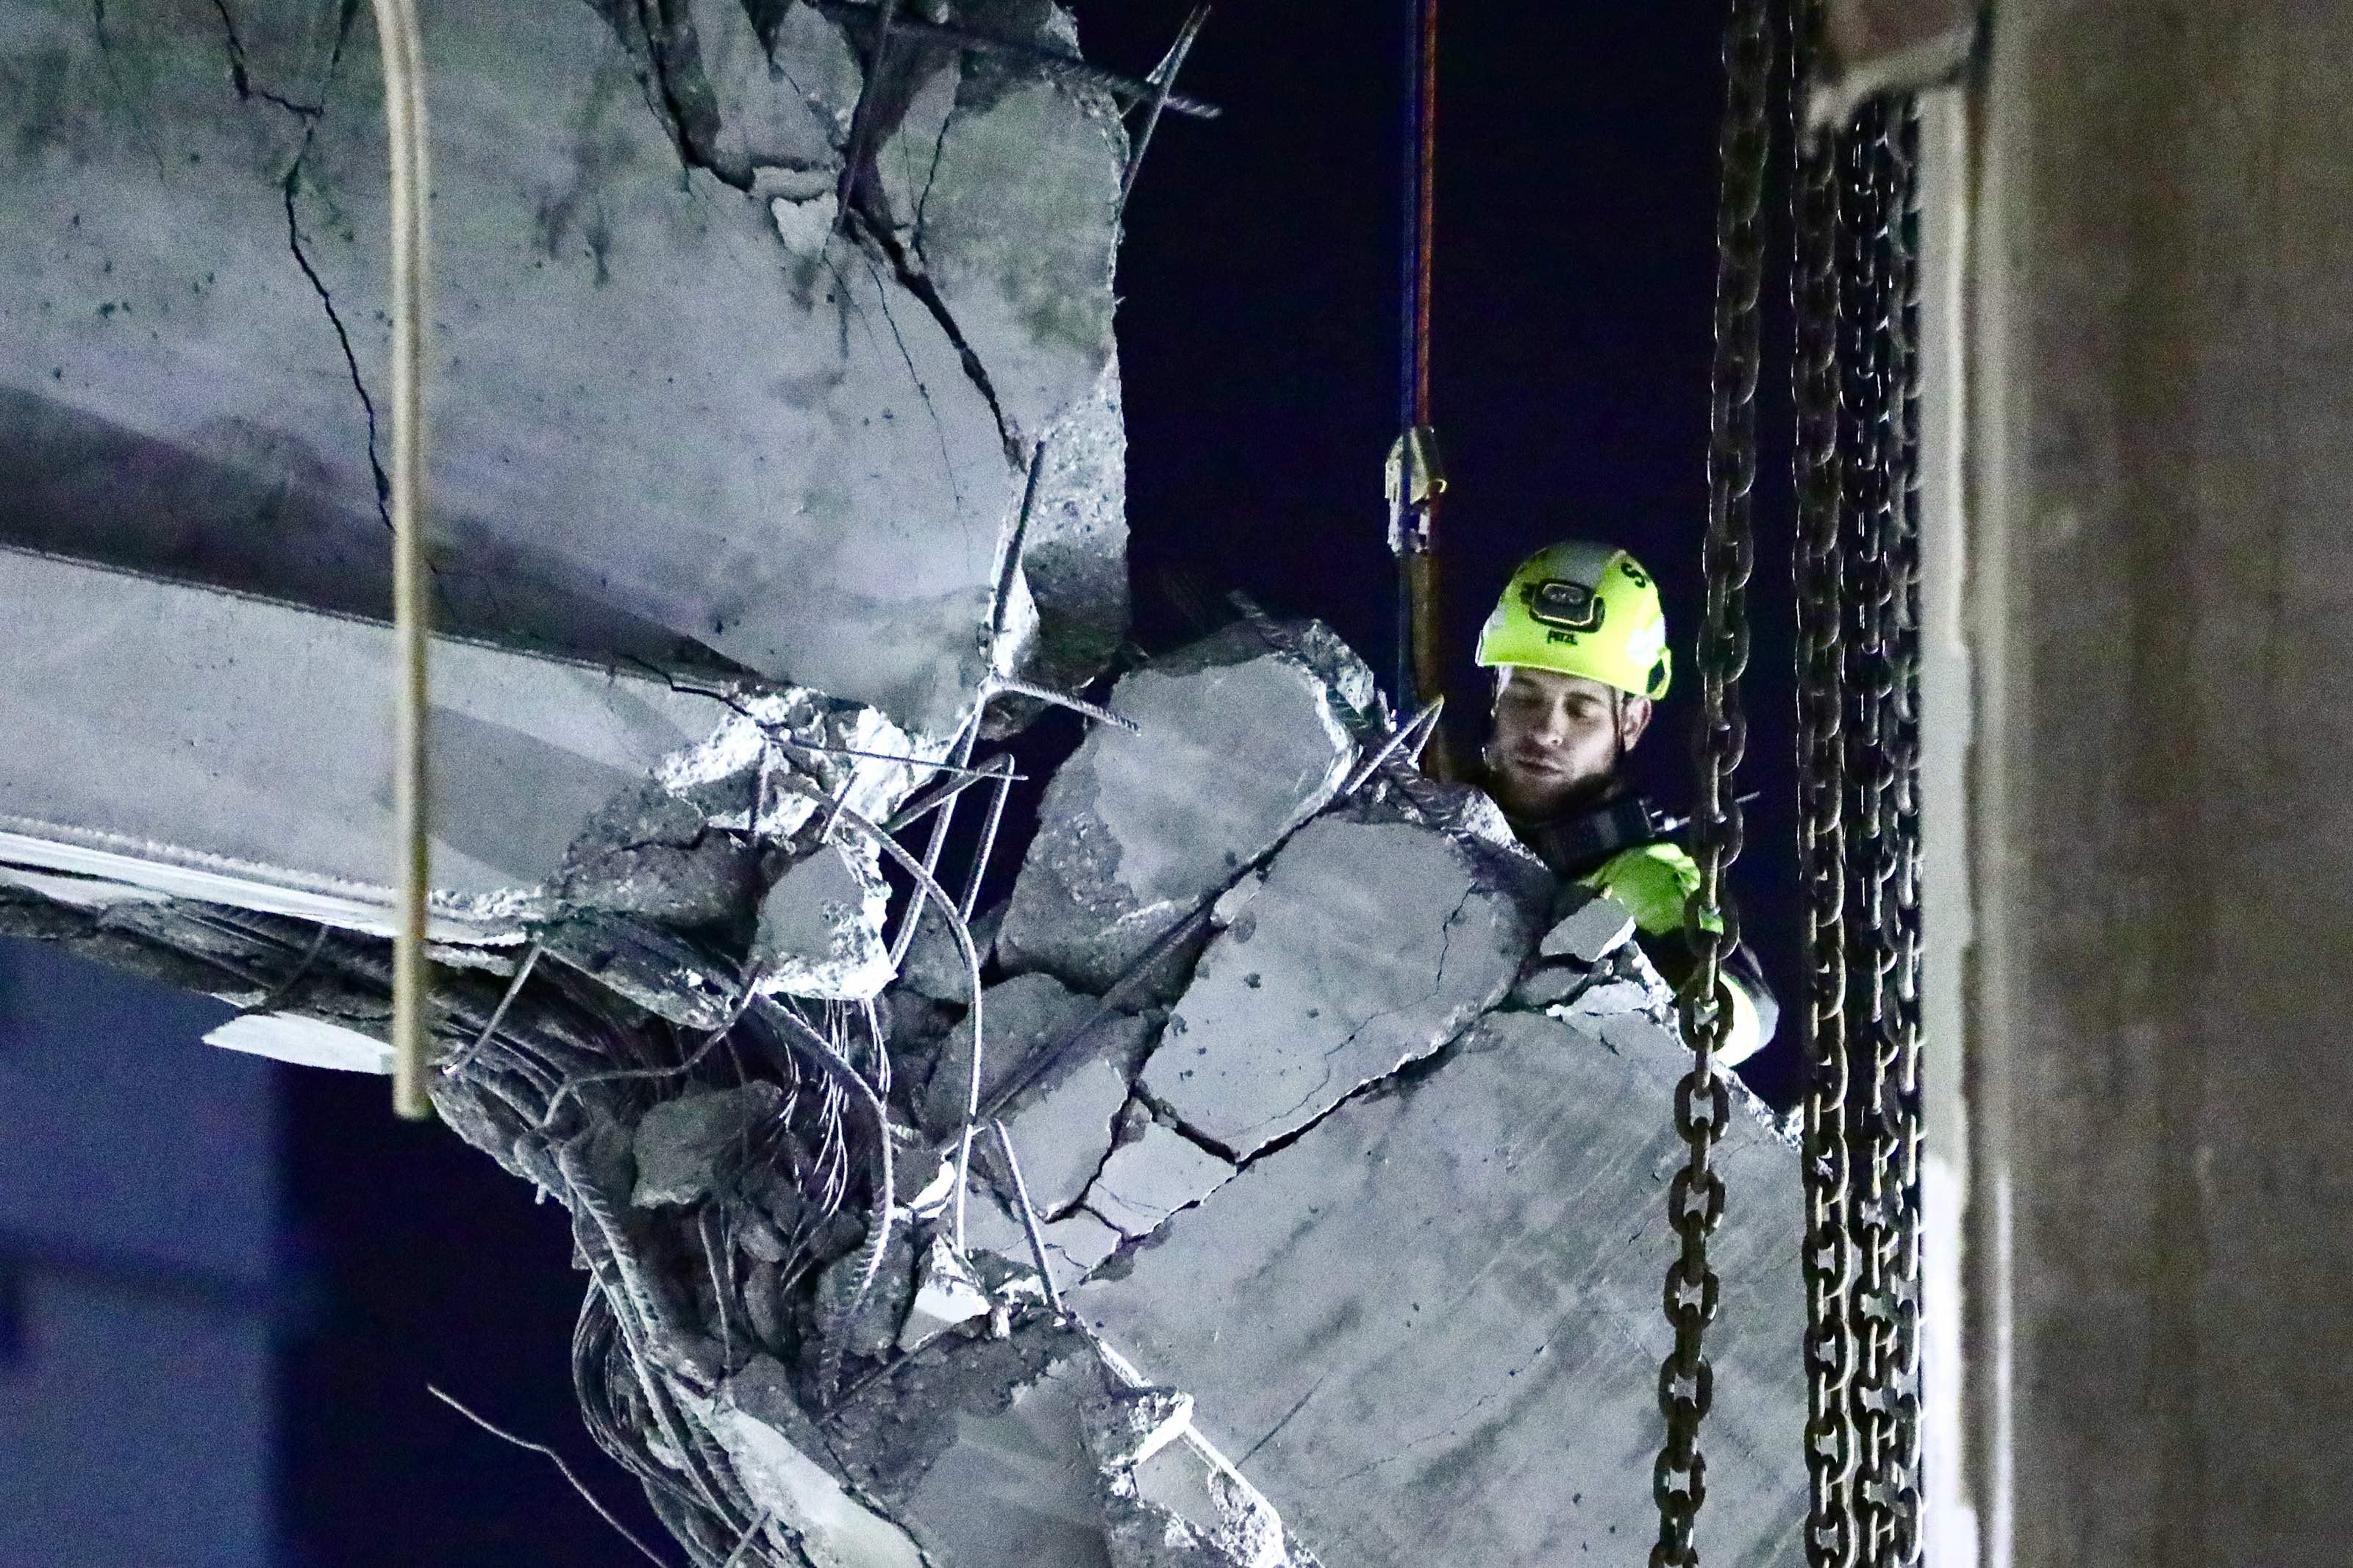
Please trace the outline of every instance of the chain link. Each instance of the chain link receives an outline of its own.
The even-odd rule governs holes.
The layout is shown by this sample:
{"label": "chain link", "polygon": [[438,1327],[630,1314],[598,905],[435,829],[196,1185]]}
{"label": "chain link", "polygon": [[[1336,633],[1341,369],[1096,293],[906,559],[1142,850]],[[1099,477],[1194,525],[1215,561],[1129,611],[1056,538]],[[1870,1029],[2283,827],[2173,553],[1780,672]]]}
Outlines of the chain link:
{"label": "chain link", "polygon": [[[1854,1270],[1846,1205],[1851,1182],[1842,1110],[1848,1097],[1845,768],[1842,719],[1848,697],[1841,657],[1844,579],[1841,537],[1842,394],[1840,349],[1840,138],[1827,131],[1810,137],[1797,131],[1792,295],[1796,336],[1792,370],[1797,531],[1799,860],[1809,962],[1803,1151],[1807,1214],[1803,1264],[1808,1301],[1806,1456],[1810,1480],[1805,1552],[1810,1568],[1849,1568],[1856,1549],[1850,1490],[1854,1469],[1854,1437],[1848,1390],[1857,1352],[1847,1305]],[[1792,24],[1793,104],[1804,104],[1821,45],[1823,0],[1796,0]]]}
{"label": "chain link", "polygon": [[1895,1008],[1894,1096],[1885,1108],[1895,1119],[1889,1131],[1896,1154],[1894,1348],[1889,1387],[1892,1428],[1885,1476],[1894,1519],[1888,1563],[1908,1568],[1922,1559],[1920,1392],[1921,1218],[1920,1159],[1924,1130],[1920,1099],[1921,994],[1919,652],[1921,627],[1918,181],[1919,120],[1915,103],[1906,99],[1893,110],[1890,257],[1896,322],[1898,462],[1891,566],[1894,580],[1889,655],[1893,668],[1889,742],[1895,781],[1892,819],[1896,863],[1894,889]]}
{"label": "chain link", "polygon": [[1849,1389],[1857,1470],[1850,1489],[1857,1560],[1874,1568],[1915,1561],[1918,1541],[1917,1433],[1918,845],[1916,800],[1917,723],[1916,272],[1912,255],[1911,150],[1915,115],[1909,101],[1873,100],[1859,112],[1845,155],[1849,222],[1844,286],[1846,538],[1853,561],[1844,671],[1849,688],[1847,757],[1851,819],[1864,848],[1848,861],[1849,1037],[1867,1044],[1864,1080],[1851,1087],[1846,1113],[1849,1151],[1848,1222],[1855,1262],[1846,1314],[1858,1341]]}
{"label": "chain link", "polygon": [[1711,374],[1708,531],[1704,554],[1707,613],[1698,648],[1703,702],[1697,748],[1703,783],[1697,850],[1700,883],[1686,907],[1686,929],[1696,960],[1678,1001],[1694,1062],[1674,1096],[1674,1124],[1688,1158],[1669,1186],[1669,1213],[1681,1247],[1666,1275],[1662,1302],[1675,1340],[1660,1370],[1658,1396],[1667,1432],[1652,1474],[1661,1531],[1649,1557],[1652,1568],[1696,1568],[1695,1518],[1705,1498],[1705,1468],[1697,1439],[1713,1398],[1713,1370],[1703,1352],[1703,1331],[1716,1311],[1720,1284],[1708,1258],[1707,1243],[1724,1214],[1726,1190],[1710,1158],[1730,1115],[1729,1091],[1715,1061],[1730,1021],[1722,960],[1738,941],[1738,914],[1725,885],[1725,871],[1741,852],[1744,826],[1734,777],[1746,748],[1746,721],[1737,687],[1749,657],[1745,591],[1754,565],[1750,510],[1756,466],[1755,417],[1763,243],[1759,217],[1767,145],[1767,102],[1775,50],[1768,0],[1732,0],[1724,47],[1728,89],[1721,136],[1714,358]]}

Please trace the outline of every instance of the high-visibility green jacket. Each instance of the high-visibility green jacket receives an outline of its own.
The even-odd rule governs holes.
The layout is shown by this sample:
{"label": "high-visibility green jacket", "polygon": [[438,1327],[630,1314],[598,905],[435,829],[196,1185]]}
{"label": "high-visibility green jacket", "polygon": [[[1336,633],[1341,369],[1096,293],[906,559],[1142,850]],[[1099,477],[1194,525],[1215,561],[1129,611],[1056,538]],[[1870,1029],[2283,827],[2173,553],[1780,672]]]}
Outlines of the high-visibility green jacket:
{"label": "high-visibility green jacket", "polygon": [[[1700,871],[1690,855],[1671,838],[1655,837],[1630,844],[1591,832],[1594,823],[1620,802],[1608,802],[1589,812],[1546,823],[1506,817],[1521,839],[1561,878],[1614,899],[1633,916],[1638,942],[1669,984],[1680,985],[1696,963],[1683,925],[1687,900],[1700,883]],[[1732,1018],[1717,1058],[1728,1066],[1746,1059],[1768,1041],[1778,1026],[1778,1003],[1746,944],[1737,944],[1722,960],[1722,972],[1732,996]]]}

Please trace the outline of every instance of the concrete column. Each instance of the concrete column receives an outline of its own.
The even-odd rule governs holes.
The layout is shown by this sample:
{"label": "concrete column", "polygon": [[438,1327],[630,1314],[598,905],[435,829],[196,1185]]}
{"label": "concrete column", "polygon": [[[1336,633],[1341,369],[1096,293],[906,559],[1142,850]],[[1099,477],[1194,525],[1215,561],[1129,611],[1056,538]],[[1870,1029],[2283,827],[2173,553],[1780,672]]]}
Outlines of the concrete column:
{"label": "concrete column", "polygon": [[1989,1561],[2031,1565],[2341,1564],[2353,1559],[2353,1140],[2346,995],[2353,967],[2346,910],[2353,875],[2353,6],[2271,0],[2021,0],[1998,7],[1978,100],[1970,324],[1968,626],[1977,660],[1970,829],[1976,928],[1968,989],[1976,1326],[1968,1352]]}

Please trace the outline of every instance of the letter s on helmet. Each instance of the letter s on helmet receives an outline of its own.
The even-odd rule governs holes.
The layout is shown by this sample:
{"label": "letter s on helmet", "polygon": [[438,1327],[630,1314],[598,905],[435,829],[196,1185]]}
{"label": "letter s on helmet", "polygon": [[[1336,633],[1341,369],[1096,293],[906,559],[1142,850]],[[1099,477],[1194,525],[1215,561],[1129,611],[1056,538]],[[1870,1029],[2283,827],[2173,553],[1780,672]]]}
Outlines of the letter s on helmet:
{"label": "letter s on helmet", "polygon": [[1652,578],[1628,552],[1604,544],[1567,541],[1546,548],[1519,565],[1481,632],[1474,660],[1480,667],[1525,667],[1590,679],[1639,696],[1658,700],[1668,690],[1671,667],[1663,610]]}

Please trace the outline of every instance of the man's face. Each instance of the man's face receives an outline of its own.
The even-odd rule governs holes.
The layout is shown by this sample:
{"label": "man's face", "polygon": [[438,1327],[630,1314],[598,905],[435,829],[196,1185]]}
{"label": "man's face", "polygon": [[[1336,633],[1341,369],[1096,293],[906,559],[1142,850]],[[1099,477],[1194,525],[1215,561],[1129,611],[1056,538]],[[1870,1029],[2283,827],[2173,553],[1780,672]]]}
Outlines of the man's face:
{"label": "man's face", "polygon": [[1650,718],[1651,703],[1589,679],[1525,668],[1503,668],[1493,711],[1493,733],[1486,751],[1490,791],[1506,811],[1516,816],[1541,819],[1554,816],[1588,800],[1605,787],[1622,753],[1637,742]]}

